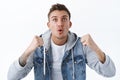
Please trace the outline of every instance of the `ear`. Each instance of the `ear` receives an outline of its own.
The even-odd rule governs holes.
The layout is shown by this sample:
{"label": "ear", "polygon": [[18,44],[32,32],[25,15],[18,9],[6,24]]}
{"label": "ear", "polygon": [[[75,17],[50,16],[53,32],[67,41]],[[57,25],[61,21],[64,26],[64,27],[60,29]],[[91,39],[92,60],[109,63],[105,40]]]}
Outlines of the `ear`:
{"label": "ear", "polygon": [[72,25],[72,22],[70,20],[69,27],[70,29]]}
{"label": "ear", "polygon": [[47,25],[50,30],[50,22],[48,20]]}

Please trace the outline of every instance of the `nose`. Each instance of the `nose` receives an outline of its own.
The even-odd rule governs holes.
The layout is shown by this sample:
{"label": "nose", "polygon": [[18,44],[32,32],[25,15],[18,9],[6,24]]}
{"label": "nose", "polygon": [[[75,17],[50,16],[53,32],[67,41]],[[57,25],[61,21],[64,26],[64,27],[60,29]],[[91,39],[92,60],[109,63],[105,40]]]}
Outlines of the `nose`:
{"label": "nose", "polygon": [[58,26],[62,26],[63,24],[62,20],[58,20],[57,24]]}

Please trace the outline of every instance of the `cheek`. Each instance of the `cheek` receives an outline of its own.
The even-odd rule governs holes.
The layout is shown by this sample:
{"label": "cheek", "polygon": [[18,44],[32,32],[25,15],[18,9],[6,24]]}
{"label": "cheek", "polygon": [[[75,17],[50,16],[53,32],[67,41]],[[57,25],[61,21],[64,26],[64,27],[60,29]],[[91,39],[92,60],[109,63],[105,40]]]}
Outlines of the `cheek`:
{"label": "cheek", "polygon": [[68,31],[70,27],[67,25],[67,27],[63,28],[67,31]]}
{"label": "cheek", "polygon": [[72,26],[70,25],[72,24],[68,23],[64,26],[68,26],[66,28],[68,29]]}
{"label": "cheek", "polygon": [[54,22],[49,22],[49,29],[52,30],[55,25],[55,24],[52,23]]}
{"label": "cheek", "polygon": [[54,34],[56,31],[56,27],[51,27],[50,29]]}
{"label": "cheek", "polygon": [[49,29],[53,31],[55,29],[54,25],[50,25],[49,28]]}

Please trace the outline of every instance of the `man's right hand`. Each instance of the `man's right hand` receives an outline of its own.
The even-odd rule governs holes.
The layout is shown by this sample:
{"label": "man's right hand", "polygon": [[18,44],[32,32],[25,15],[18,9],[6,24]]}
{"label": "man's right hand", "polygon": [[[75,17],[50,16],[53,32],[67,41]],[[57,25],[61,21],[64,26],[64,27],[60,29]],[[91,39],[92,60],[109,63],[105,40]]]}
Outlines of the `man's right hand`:
{"label": "man's right hand", "polygon": [[21,56],[19,59],[19,62],[21,66],[25,66],[26,64],[26,62],[28,58],[30,55],[31,54],[35,51],[36,48],[42,46],[43,44],[44,43],[42,38],[38,36],[35,36],[32,41],[31,43],[25,51]]}
{"label": "man's right hand", "polygon": [[42,38],[38,36],[35,36],[32,41],[31,43],[26,50],[25,53],[31,53],[38,47],[42,46],[43,44],[44,43]]}

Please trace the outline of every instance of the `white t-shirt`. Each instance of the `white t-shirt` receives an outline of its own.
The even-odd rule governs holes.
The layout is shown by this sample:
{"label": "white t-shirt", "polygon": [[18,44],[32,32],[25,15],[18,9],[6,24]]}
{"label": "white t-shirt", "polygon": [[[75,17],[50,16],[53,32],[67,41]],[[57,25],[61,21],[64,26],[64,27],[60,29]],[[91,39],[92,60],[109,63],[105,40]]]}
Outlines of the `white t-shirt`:
{"label": "white t-shirt", "polygon": [[62,59],[64,55],[65,51],[65,46],[66,44],[60,46],[56,45],[51,39],[51,44],[53,57],[53,62],[52,75],[52,80],[63,80],[63,78],[61,72],[61,67]]}

